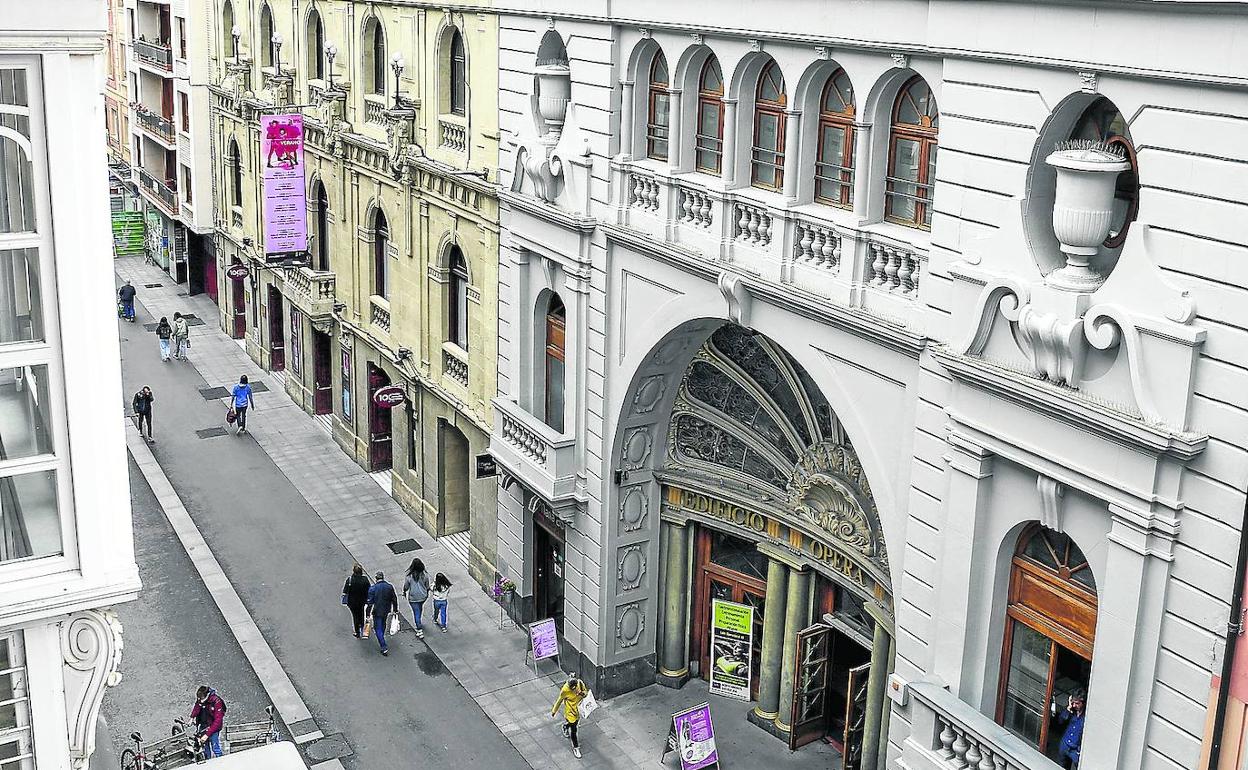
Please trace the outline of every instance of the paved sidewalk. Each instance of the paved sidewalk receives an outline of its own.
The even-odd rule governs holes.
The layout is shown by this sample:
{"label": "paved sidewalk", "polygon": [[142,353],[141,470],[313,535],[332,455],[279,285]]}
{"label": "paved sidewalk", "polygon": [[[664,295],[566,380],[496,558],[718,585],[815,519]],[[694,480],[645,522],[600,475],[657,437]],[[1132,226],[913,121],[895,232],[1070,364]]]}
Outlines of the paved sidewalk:
{"label": "paved sidewalk", "polygon": [[[708,700],[705,683],[695,680],[679,690],[651,686],[606,702],[580,731],[584,760],[576,761],[549,710],[563,675],[537,675],[525,662],[526,633],[509,625],[500,628],[498,606],[472,580],[464,566],[442,545],[418,526],[378,484],[339,449],[324,427],[287,398],[281,381],[254,365],[238,343],[219,330],[216,307],[206,296],[186,297],[168,275],[137,257],[115,260],[117,276],[131,279],[139,291],[138,302],[154,316],[172,316],[174,311],[195,313],[205,324],[191,327],[191,363],[209,385],[229,386],[245,373],[252,383],[263,382],[270,391],[255,395],[255,409],[249,415],[249,432],[348,552],[371,572],[381,568],[393,580],[401,576],[412,556],[420,556],[430,570],[445,572],[455,584],[449,611],[450,633],[440,634],[430,623],[424,640],[434,655],[419,663],[428,674],[437,674],[444,665],[529,764],[535,768],[622,768],[651,767],[658,763],[671,712]],[[839,767],[831,748],[813,747],[794,754],[743,720],[747,705],[713,699],[721,755],[734,766],[807,767]],[[418,542],[421,550],[396,556],[386,544],[410,538]],[[415,645],[415,636],[403,634],[401,644]],[[219,440],[244,441],[248,438],[230,436]],[[161,422],[157,412],[156,436],[160,438]],[[665,764],[678,767],[674,754]],[[410,628],[410,608],[403,611]],[[226,405],[221,401],[222,426]]]}

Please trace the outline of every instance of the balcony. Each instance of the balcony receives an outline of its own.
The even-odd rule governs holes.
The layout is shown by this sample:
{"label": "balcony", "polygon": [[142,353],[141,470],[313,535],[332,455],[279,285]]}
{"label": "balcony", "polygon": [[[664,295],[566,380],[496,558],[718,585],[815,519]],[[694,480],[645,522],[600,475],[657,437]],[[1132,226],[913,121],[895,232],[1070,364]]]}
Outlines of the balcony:
{"label": "balcony", "polygon": [[384,127],[387,123],[386,119],[387,103],[384,96],[373,94],[364,94],[364,107],[365,123]]}
{"label": "balcony", "polygon": [[175,129],[171,120],[138,105],[135,109],[134,113],[137,120],[145,132],[161,143],[172,148],[176,147]]}
{"label": "balcony", "polygon": [[167,72],[172,72],[173,64],[172,48],[170,44],[140,40],[132,41],[133,48],[138,61],[148,64]]}
{"label": "balcony", "polygon": [[306,267],[286,270],[286,284],[288,288],[288,298],[297,305],[311,318],[327,318],[332,315],[335,299],[336,277],[333,272],[316,271]]}
{"label": "balcony", "polygon": [[439,127],[439,146],[460,154],[466,153],[468,148],[467,128],[463,119],[457,116],[440,116],[438,121]]}
{"label": "balcony", "polygon": [[494,399],[494,424],[489,451],[506,471],[553,505],[575,502],[577,480],[574,436],[559,433],[519,406],[514,400],[501,397]]}
{"label": "balcony", "polygon": [[385,298],[375,295],[370,298],[370,324],[386,336],[390,335],[391,323],[391,319],[389,303]]}
{"label": "balcony", "polygon": [[176,216],[179,210],[179,202],[177,192],[168,185],[154,177],[146,169],[140,168],[138,172],[139,183],[140,187],[149,193],[161,206],[170,215]]}
{"label": "balcony", "polygon": [[1031,746],[942,687],[929,682],[912,682],[907,687],[912,730],[903,747],[902,763],[910,770],[977,770],[984,767],[993,770],[1057,770],[1057,765]]}
{"label": "balcony", "polygon": [[672,175],[643,163],[613,163],[620,226],[639,234],[643,239],[679,247],[677,251],[709,263],[731,265],[769,281],[851,307],[859,307],[907,325],[919,322],[921,278],[927,267],[927,233],[890,224],[855,226],[849,212],[819,205],[787,206],[779,195],[751,188],[730,191],[696,183],[701,175]]}
{"label": "balcony", "polygon": [[469,369],[466,352],[453,343],[446,341],[443,345],[443,374],[462,387],[467,388]]}

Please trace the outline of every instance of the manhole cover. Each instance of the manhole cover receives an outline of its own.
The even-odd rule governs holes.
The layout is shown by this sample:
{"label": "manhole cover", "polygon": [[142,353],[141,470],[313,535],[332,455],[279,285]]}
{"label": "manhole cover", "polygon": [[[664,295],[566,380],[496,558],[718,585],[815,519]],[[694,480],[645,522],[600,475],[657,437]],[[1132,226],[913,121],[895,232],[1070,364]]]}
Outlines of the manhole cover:
{"label": "manhole cover", "polygon": [[417,541],[411,538],[389,543],[386,546],[396,555],[422,549]]}
{"label": "manhole cover", "polygon": [[199,439],[204,439],[223,436],[227,435],[227,431],[221,427],[218,426],[195,431]]}
{"label": "manhole cover", "polygon": [[310,764],[314,764],[353,755],[353,752],[342,733],[334,734],[309,742],[302,747],[306,756],[310,760]]}
{"label": "manhole cover", "polygon": [[163,288],[165,284],[159,283],[148,283],[143,285],[146,288]]}
{"label": "manhole cover", "polygon": [[192,326],[205,325],[205,321],[199,318],[194,314],[186,314],[182,317],[187,321],[188,326]]}
{"label": "manhole cover", "polygon": [[143,325],[145,329],[150,332],[155,331],[158,324],[154,322],[152,323],[147,323]]}
{"label": "manhole cover", "polygon": [[206,400],[214,400],[226,397],[230,395],[230,391],[223,387],[212,387],[208,388],[203,388],[199,389],[201,396]]}

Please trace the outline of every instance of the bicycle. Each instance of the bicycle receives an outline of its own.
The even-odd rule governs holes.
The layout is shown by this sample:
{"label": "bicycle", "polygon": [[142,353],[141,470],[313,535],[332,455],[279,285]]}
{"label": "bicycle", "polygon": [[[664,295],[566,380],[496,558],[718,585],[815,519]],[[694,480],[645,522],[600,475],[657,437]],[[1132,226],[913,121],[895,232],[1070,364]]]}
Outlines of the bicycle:
{"label": "bicycle", "polygon": [[121,770],[162,770],[193,763],[200,763],[206,760],[203,746],[198,739],[198,732],[184,719],[179,717],[174,720],[170,737],[144,746],[141,733],[137,731],[130,734],[131,740],[135,742],[135,747],[125,749],[121,756]]}

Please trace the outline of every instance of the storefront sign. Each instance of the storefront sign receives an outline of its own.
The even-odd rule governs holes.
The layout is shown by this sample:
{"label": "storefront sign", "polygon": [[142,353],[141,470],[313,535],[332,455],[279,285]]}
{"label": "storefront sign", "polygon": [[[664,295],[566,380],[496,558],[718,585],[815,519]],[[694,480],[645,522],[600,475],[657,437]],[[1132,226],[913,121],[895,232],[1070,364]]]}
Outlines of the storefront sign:
{"label": "storefront sign", "polygon": [[267,262],[279,262],[306,256],[307,245],[306,199],[304,173],[303,116],[297,113],[260,116],[261,144],[261,161],[263,165],[263,213],[264,247]]}
{"label": "storefront sign", "polygon": [[751,658],[753,623],[753,607],[716,599],[712,601],[710,692],[745,701],[750,701]]}
{"label": "storefront sign", "polygon": [[240,263],[236,263],[229,266],[225,272],[226,277],[231,280],[242,280],[248,276],[249,270],[246,265]]}
{"label": "storefront sign", "polygon": [[529,631],[532,648],[533,660],[537,661],[557,656],[559,652],[556,624],[554,619],[547,619],[530,624]]}
{"label": "storefront sign", "polygon": [[677,751],[681,764],[681,770],[701,770],[719,764],[709,703],[704,703],[690,709],[673,714],[666,745],[661,760],[671,751]]}
{"label": "storefront sign", "polygon": [[373,402],[378,406],[384,408],[393,408],[404,403],[406,397],[402,387],[399,385],[389,385],[378,388],[373,394]]}
{"label": "storefront sign", "polygon": [[476,479],[480,479],[487,478],[496,476],[498,472],[497,460],[490,453],[484,453],[475,456]]}
{"label": "storefront sign", "polygon": [[669,487],[673,494],[669,494],[669,499],[675,495],[679,507],[685,510],[706,514],[730,523],[761,533],[766,530],[767,520],[763,515],[734,504],[691,491]]}

